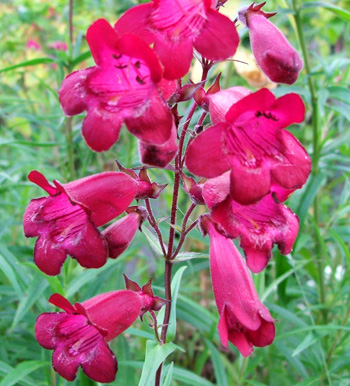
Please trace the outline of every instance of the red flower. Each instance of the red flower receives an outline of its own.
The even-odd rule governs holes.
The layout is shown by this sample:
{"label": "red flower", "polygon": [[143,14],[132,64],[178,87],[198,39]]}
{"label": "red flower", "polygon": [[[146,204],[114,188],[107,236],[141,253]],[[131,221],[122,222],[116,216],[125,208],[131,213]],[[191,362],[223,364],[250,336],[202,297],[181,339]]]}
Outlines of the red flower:
{"label": "red flower", "polygon": [[35,170],[28,175],[29,180],[35,183],[48,192],[50,196],[32,200],[25,211],[23,222],[25,237],[39,237],[35,246],[34,259],[39,269],[48,275],[57,275],[60,271],[63,264],[68,254],[75,258],[84,268],[97,268],[103,266],[106,262],[108,254],[108,247],[104,238],[99,232],[97,227],[105,224],[119,215],[126,209],[137,193],[137,183],[130,177],[122,173],[114,172],[100,173],[65,184],[54,181],[54,186],[50,185],[44,176]]}
{"label": "red flower", "polygon": [[225,117],[225,121],[209,128],[197,136],[189,145],[186,157],[186,164],[190,172],[202,177],[211,178],[218,176],[231,169],[231,182],[230,191],[232,199],[243,205],[254,203],[270,192],[275,192],[279,200],[283,201],[287,195],[304,184],[310,172],[311,162],[305,150],[296,138],[288,132],[282,129],[293,123],[298,123],[303,120],[305,108],[301,98],[296,94],[288,94],[277,99],[268,89],[262,89],[241,99],[230,108]]}
{"label": "red flower", "polygon": [[115,26],[116,31],[120,34],[130,33],[138,35],[150,43],[154,43],[154,50],[160,58],[165,68],[164,77],[168,79],[179,79],[188,72],[193,55],[194,47],[201,55],[210,60],[223,60],[235,54],[239,39],[234,23],[228,18],[215,10],[216,2],[208,0],[154,0],[153,3],[147,3],[131,8],[119,19]]}
{"label": "red flower", "polygon": [[218,329],[221,342],[225,347],[228,347],[228,341],[235,345],[243,356],[249,356],[253,351],[253,346],[263,347],[272,343],[275,336],[275,331],[274,320],[271,316],[267,308],[261,303],[248,270],[242,257],[239,252],[230,239],[225,238],[216,230],[214,225],[207,216],[202,219],[202,226],[205,232],[209,232],[210,242],[210,267],[214,294],[220,317],[218,325]]}
{"label": "red flower", "polygon": [[[75,115],[87,110],[88,114],[83,123],[83,135],[88,145],[95,151],[101,151],[108,150],[118,139],[121,126],[124,121],[129,131],[144,142],[159,145],[163,144],[169,140],[173,123],[172,115],[158,88],[158,84],[162,79],[162,67],[156,55],[142,40],[135,36],[127,34],[121,37],[116,33],[106,20],[101,19],[95,22],[88,30],[86,38],[97,66],[74,72],[66,77],[61,86],[59,93],[60,101],[65,114],[69,116]],[[171,86],[167,85],[163,90],[167,94]]]}
{"label": "red flower", "polygon": [[271,194],[269,194],[256,203],[248,205],[241,205],[235,201],[230,196],[230,178],[228,172],[221,176],[207,181],[204,185],[203,190],[203,196],[207,205],[211,210],[211,218],[219,225],[226,237],[235,238],[240,237],[240,246],[244,250],[246,257],[248,266],[252,272],[257,273],[263,270],[271,257],[271,250],[276,242],[282,254],[287,254],[291,252],[299,229],[299,224],[298,217],[287,207],[284,204],[276,202]]}
{"label": "red flower", "polygon": [[139,315],[142,305],[140,297],[132,291],[126,290],[120,290],[99,295],[87,301],[73,305],[59,294],[52,295],[49,300],[53,304],[65,310],[65,312],[53,313],[43,313],[37,319],[35,327],[35,336],[39,344],[44,348],[54,350],[52,361],[54,370],[69,381],[74,381],[80,364],[86,376],[98,382],[108,383],[114,380],[118,368],[116,358],[106,343],[119,335],[133,323]]}
{"label": "red flower", "polygon": [[255,6],[254,3],[249,6],[244,8],[239,11],[239,20],[245,24],[249,29],[251,46],[254,55],[258,64],[262,70],[272,81],[280,83],[292,84],[297,80],[299,73],[303,66],[303,63],[297,51],[291,45],[279,29],[267,19],[276,13],[266,13],[260,10],[265,4],[265,2]]}

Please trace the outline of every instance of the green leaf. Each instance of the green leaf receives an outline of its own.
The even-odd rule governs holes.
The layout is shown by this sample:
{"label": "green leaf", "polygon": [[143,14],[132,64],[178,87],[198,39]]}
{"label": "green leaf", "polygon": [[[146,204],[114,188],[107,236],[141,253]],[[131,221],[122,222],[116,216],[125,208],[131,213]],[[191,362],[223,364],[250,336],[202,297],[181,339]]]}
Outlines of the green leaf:
{"label": "green leaf", "polygon": [[318,8],[320,7],[326,9],[335,14],[344,20],[349,22],[350,20],[350,12],[343,9],[332,4],[321,2],[304,2],[300,10],[304,10],[310,8]]}
{"label": "green leaf", "polygon": [[19,364],[8,373],[2,381],[1,380],[0,386],[9,386],[16,385],[20,381],[26,376],[32,372],[40,368],[48,365],[49,363],[45,361],[26,361]]}
{"label": "green leaf", "polygon": [[40,64],[51,63],[55,62],[55,60],[51,58],[36,58],[38,59],[34,59],[17,64],[12,66],[1,69],[0,68],[0,73],[28,66],[32,66]]}
{"label": "green leaf", "polygon": [[159,343],[154,341],[148,340],[146,344],[146,354],[145,361],[143,367],[140,381],[138,386],[152,386],[154,383],[155,376],[158,369],[160,365],[178,346],[172,343],[168,343],[163,345],[159,345]]}
{"label": "green leaf", "polygon": [[195,386],[214,386],[214,384],[199,376],[195,374],[190,371],[180,368],[176,367],[174,367],[173,375],[173,379],[177,380],[183,384]]}
{"label": "green leaf", "polygon": [[210,341],[206,339],[205,341],[208,348],[210,352],[211,359],[213,366],[215,375],[216,383],[221,386],[228,386],[228,382],[225,370],[223,365],[221,359],[219,352],[215,347]]}
{"label": "green leaf", "polygon": [[177,263],[189,260],[200,258],[208,258],[208,255],[206,254],[194,252],[182,252],[184,253],[179,253],[174,260],[172,260],[173,263]]}
{"label": "green leaf", "polygon": [[92,56],[90,51],[86,51],[78,56],[73,60],[72,59],[71,64],[72,68],[73,68],[77,65],[85,60],[90,59],[88,58],[92,57]]}
{"label": "green leaf", "polygon": [[320,173],[316,175],[312,175],[308,182],[305,190],[300,201],[297,211],[299,218],[301,228],[303,224],[309,209],[315,197],[323,182],[325,178],[324,174]]}
{"label": "green leaf", "polygon": [[173,373],[174,362],[171,362],[171,363],[167,368],[166,376],[162,384],[162,386],[170,386],[171,384],[172,377]]}
{"label": "green leaf", "polygon": [[270,294],[270,293],[274,292],[275,288],[288,277],[292,275],[295,272],[299,270],[310,261],[303,261],[295,267],[296,268],[291,269],[273,281],[265,290],[262,296],[261,297],[261,301],[264,302]]}
{"label": "green leaf", "polygon": [[163,256],[163,253],[161,248],[159,244],[159,241],[155,235],[145,226],[142,228],[142,232],[145,236],[151,248],[155,253],[158,256]]}
{"label": "green leaf", "polygon": [[305,338],[297,347],[294,351],[293,350],[292,357],[293,357],[299,354],[307,348],[320,340],[325,334],[321,335],[316,335],[311,332],[305,337]]}
{"label": "green leaf", "polygon": [[3,272],[4,274],[11,284],[17,295],[20,300],[22,297],[22,291],[20,286],[17,280],[17,278],[14,271],[11,266],[10,266],[2,255],[0,252],[0,268]]}
{"label": "green leaf", "polygon": [[[187,266],[183,266],[176,272],[172,280],[171,285],[172,300],[171,303],[171,311],[168,329],[167,332],[167,341],[170,342],[174,340],[176,333],[176,309],[178,294],[183,273],[187,268]],[[165,307],[163,307],[159,313],[157,319],[163,321],[165,312]]]}
{"label": "green leaf", "polygon": [[47,288],[48,284],[46,278],[42,278],[42,275],[38,272],[33,278],[20,301],[18,306],[16,312],[11,328],[12,329],[19,323],[26,314],[31,307],[42,294],[45,289]]}

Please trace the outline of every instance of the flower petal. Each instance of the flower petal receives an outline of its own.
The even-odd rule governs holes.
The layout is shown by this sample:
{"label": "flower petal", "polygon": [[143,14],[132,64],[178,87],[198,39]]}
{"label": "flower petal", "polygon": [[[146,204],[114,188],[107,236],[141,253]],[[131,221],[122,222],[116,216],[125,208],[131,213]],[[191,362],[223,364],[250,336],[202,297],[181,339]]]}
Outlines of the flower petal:
{"label": "flower petal", "polygon": [[191,142],[186,153],[186,165],[190,172],[198,176],[209,178],[217,177],[231,168],[231,157],[227,152],[225,132],[227,128],[227,124],[220,124],[211,127],[200,134]]}
{"label": "flower petal", "polygon": [[83,370],[86,375],[97,382],[104,383],[114,382],[118,368],[118,364],[116,359],[113,353],[103,339],[100,339],[92,355],[88,355],[88,360],[85,360],[81,365]]}
{"label": "flower petal", "polygon": [[137,182],[132,178],[124,173],[116,172],[105,172],[86,177],[60,186],[66,193],[72,202],[77,203],[91,212],[91,218],[94,224],[98,227],[107,223],[122,213],[129,205],[134,198],[137,192]]}
{"label": "flower petal", "polygon": [[277,164],[272,167],[271,172],[272,181],[277,184],[286,189],[298,189],[304,185],[311,171],[311,162],[310,158],[305,150],[298,140],[290,133],[287,131],[283,130],[281,134],[281,139],[285,149],[283,155],[284,159],[283,162]]}
{"label": "flower petal", "polygon": [[266,164],[263,161],[259,167],[251,167],[243,165],[236,157],[233,158],[231,176],[231,195],[232,199],[243,205],[254,203],[269,193],[271,184],[270,171]]}
{"label": "flower petal", "polygon": [[149,19],[154,7],[153,3],[146,3],[135,6],[126,11],[118,20],[114,26],[114,28],[118,35],[121,36],[127,34],[132,34],[137,36],[141,38],[150,45],[154,41],[154,35],[149,27]]}
{"label": "flower petal", "polygon": [[87,78],[94,70],[94,68],[89,68],[77,71],[76,71],[68,75],[63,81],[59,90],[59,99],[63,110],[66,116],[73,116],[79,114],[87,109],[87,101],[88,95],[85,87],[85,83]]}
{"label": "flower petal", "polygon": [[91,323],[100,330],[106,333],[105,339],[107,342],[113,339],[129,327],[138,318],[142,305],[139,296],[134,292],[127,290],[120,290],[98,295],[82,303],[78,303],[75,305],[78,311],[87,317],[90,323]]}
{"label": "flower petal", "polygon": [[58,275],[60,272],[63,264],[66,259],[67,255],[64,249],[52,244],[45,236],[40,236],[36,242],[34,252],[34,260],[39,269],[47,275],[51,276]]}
{"label": "flower petal", "polygon": [[38,316],[35,326],[35,337],[39,344],[43,347],[47,349],[53,349],[56,347],[55,332],[56,327],[64,320],[67,318],[67,314],[62,312],[58,313],[44,313]]}
{"label": "flower petal", "polygon": [[60,374],[64,378],[69,381],[73,381],[76,377],[78,370],[79,366],[79,362],[73,357],[67,353],[67,348],[61,345],[61,346],[57,347],[54,352],[52,358],[52,363],[54,370]]}
{"label": "flower petal", "polygon": [[168,141],[161,145],[157,145],[149,144],[140,140],[139,145],[139,149],[142,163],[158,167],[165,167],[172,161],[176,154],[178,148],[177,143],[177,131],[175,126],[173,123],[172,131],[171,135]]}
{"label": "flower petal", "polygon": [[227,17],[212,9],[206,9],[206,22],[199,35],[194,42],[194,46],[199,53],[209,60],[222,60],[234,55],[239,43],[239,37],[234,23]]}
{"label": "flower petal", "polygon": [[114,143],[118,140],[122,121],[117,115],[109,112],[98,105],[90,105],[87,116],[84,120],[82,127],[82,134],[87,144],[92,150],[97,152],[106,151],[112,147]]}
{"label": "flower petal", "polygon": [[179,79],[185,75],[188,71],[193,57],[193,44],[192,40],[188,39],[177,40],[167,39],[164,35],[157,34],[154,46],[154,49],[161,61],[164,67],[164,78],[171,80],[175,79]]}
{"label": "flower petal", "polygon": [[173,123],[173,117],[170,109],[160,95],[157,89],[151,86],[150,89],[150,93],[146,102],[142,109],[141,109],[132,116],[129,116],[125,121],[127,128],[131,133],[143,141],[155,145],[161,145],[168,141],[171,135]]}

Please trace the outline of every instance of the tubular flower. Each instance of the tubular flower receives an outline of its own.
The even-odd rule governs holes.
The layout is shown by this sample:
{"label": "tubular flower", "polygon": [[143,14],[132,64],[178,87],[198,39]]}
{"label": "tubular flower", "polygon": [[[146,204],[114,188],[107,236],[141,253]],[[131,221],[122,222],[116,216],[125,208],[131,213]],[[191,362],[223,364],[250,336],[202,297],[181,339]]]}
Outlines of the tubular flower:
{"label": "tubular flower", "polygon": [[205,217],[202,220],[202,227],[205,232],[209,233],[210,241],[210,266],[212,282],[214,294],[220,317],[219,319],[218,328],[220,339],[223,346],[228,347],[228,341],[235,345],[243,356],[248,357],[253,351],[253,346],[263,347],[272,343],[275,336],[275,331],[274,320],[265,306],[261,303],[255,288],[254,284],[243,259],[239,252],[230,239],[226,238],[219,233],[209,218]]}
{"label": "tubular flower", "polygon": [[39,237],[36,243],[34,253],[34,260],[40,270],[49,275],[58,275],[67,255],[73,256],[84,268],[99,268],[105,264],[108,256],[108,246],[103,236],[99,232],[97,227],[105,224],[122,213],[128,206],[134,198],[137,192],[137,183],[130,177],[123,173],[115,172],[100,173],[65,184],[54,181],[54,186],[50,185],[44,176],[35,170],[28,175],[29,180],[33,182],[45,190],[50,196],[31,200],[25,212],[23,222],[25,237]]}
{"label": "tubular flower", "polygon": [[49,301],[66,312],[44,313],[37,318],[35,329],[35,336],[39,344],[46,349],[54,350],[52,358],[53,369],[70,382],[76,378],[79,365],[87,376],[98,382],[108,383],[114,380],[118,368],[117,361],[113,353],[106,344],[128,328],[138,318],[142,305],[141,300],[134,292],[127,290],[120,290],[98,295],[87,301],[73,305],[66,299],[58,294],[51,295]]}
{"label": "tubular flower", "polygon": [[303,120],[305,108],[301,98],[296,94],[288,94],[277,99],[268,89],[262,89],[241,99],[237,103],[233,104],[225,116],[225,121],[214,125],[198,135],[189,145],[186,157],[186,164],[190,172],[201,177],[210,178],[216,177],[231,169],[230,193],[233,200],[244,205],[254,203],[270,192],[274,192],[279,200],[283,201],[289,194],[303,185],[306,181],[311,169],[311,162],[305,150],[296,138],[290,133],[282,129],[293,123],[298,123]]}
{"label": "tubular flower", "polygon": [[[121,37],[116,33],[106,20],[100,19],[89,28],[86,37],[97,66],[74,72],[67,76],[63,82],[59,91],[60,102],[64,111],[67,116],[77,115],[87,109],[87,115],[83,123],[82,131],[87,144],[95,151],[104,151],[109,149],[118,139],[121,126],[123,122],[131,133],[146,143],[160,145],[169,140],[173,123],[172,114],[165,102],[158,86],[162,79],[162,67],[157,57],[150,47],[139,38],[133,35],[127,34]],[[164,89],[167,94],[168,86]]]}
{"label": "tubular flower", "polygon": [[150,43],[154,43],[154,49],[165,68],[164,77],[168,79],[179,79],[188,72],[193,55],[193,47],[203,56],[209,60],[222,60],[234,55],[239,42],[239,38],[234,24],[230,19],[215,10],[216,2],[208,0],[155,0],[151,3],[147,3],[131,8],[119,19],[115,26],[116,31],[120,34],[129,33],[138,35]]}
{"label": "tubular flower", "polygon": [[204,185],[203,190],[203,196],[206,204],[211,210],[211,217],[219,226],[226,237],[235,238],[240,237],[240,245],[244,252],[247,260],[247,264],[252,272],[257,273],[263,270],[271,257],[271,250],[276,242],[282,254],[287,254],[291,252],[299,229],[299,221],[297,216],[287,207],[283,204],[275,201],[273,194],[269,194],[256,203],[248,205],[241,205],[230,198],[229,189],[229,171],[221,176],[207,181]]}
{"label": "tubular flower", "polygon": [[267,19],[276,13],[266,13],[260,10],[266,4],[264,2],[257,5],[252,4],[240,10],[238,14],[239,20],[247,26],[249,31],[252,50],[258,64],[266,75],[274,82],[292,84],[297,80],[299,73],[303,66],[303,63],[297,51],[291,45],[279,29]]}

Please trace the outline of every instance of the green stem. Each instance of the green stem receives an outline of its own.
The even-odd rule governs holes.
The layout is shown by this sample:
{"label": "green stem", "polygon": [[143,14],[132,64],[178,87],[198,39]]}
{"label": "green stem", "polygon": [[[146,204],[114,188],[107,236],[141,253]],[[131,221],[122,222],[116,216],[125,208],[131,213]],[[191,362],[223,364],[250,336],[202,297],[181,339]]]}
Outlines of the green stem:
{"label": "green stem", "polygon": [[[319,172],[320,140],[319,125],[319,118],[318,97],[316,87],[312,75],[309,57],[304,35],[302,23],[300,14],[300,10],[297,5],[297,0],[292,0],[293,4],[294,14],[297,30],[298,37],[302,51],[307,79],[308,86],[311,98],[312,118],[313,140],[312,174],[316,176]],[[327,324],[328,316],[326,305],[326,294],[324,272],[324,265],[321,253],[322,248],[318,236],[316,228],[315,230],[315,243],[319,291],[319,301],[324,306],[321,310],[322,319],[324,324]],[[317,227],[319,223],[319,211],[318,196],[316,194],[313,204],[314,218]]]}

